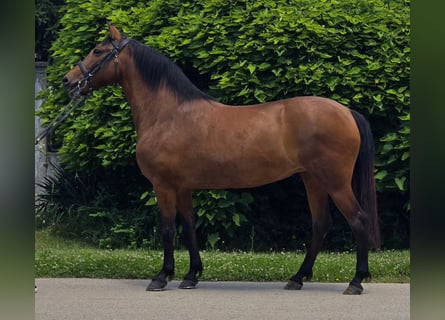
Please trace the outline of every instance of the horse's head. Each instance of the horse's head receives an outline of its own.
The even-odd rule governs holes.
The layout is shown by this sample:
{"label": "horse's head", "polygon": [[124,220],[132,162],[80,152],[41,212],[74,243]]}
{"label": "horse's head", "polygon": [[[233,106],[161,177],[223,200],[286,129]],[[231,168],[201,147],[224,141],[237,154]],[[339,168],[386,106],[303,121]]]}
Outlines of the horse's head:
{"label": "horse's head", "polygon": [[118,64],[119,60],[119,55],[128,43],[130,39],[122,35],[111,23],[109,26],[110,32],[110,36],[108,37],[94,48],[86,57],[83,61],[78,62],[75,67],[66,74],[63,79],[63,83],[65,87],[73,92],[77,89],[80,94],[85,95],[91,90],[115,83],[119,82],[119,68]]}

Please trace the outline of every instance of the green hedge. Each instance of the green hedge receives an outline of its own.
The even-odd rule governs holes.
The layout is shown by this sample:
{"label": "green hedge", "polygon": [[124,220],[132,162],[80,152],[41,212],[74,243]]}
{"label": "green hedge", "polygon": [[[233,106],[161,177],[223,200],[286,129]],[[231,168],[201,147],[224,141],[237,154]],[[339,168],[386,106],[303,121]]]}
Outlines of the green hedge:
{"label": "green hedge", "polygon": [[[63,8],[62,28],[52,47],[52,58],[48,73],[49,89],[42,95],[46,100],[40,115],[48,123],[69,99],[59,84],[64,74],[107,34],[106,21],[111,21],[125,33],[163,52],[181,66],[195,84],[222,102],[241,105],[276,100],[292,96],[317,95],[332,98],[364,114],[371,123],[376,143],[376,175],[379,193],[379,203],[384,245],[388,247],[407,247],[409,235],[409,114],[410,94],[409,87],[410,59],[409,33],[410,29],[409,1],[355,0],[287,0],[241,1],[208,0],[204,1],[156,0],[145,3],[131,0],[108,1],[68,0]],[[134,167],[135,137],[129,107],[120,89],[106,88],[93,93],[78,111],[55,132],[53,142],[60,145],[59,154],[65,167],[70,170],[91,175],[103,170],[121,172]],[[254,196],[254,203],[244,203],[237,192],[215,192],[235,200],[231,209],[212,207],[218,215],[229,214],[222,223],[230,224],[229,228],[218,229],[208,221],[200,222],[202,235],[209,234],[223,235],[225,230],[234,230],[243,220],[251,239],[255,228],[262,231],[265,241],[272,237],[267,227],[274,220],[273,215],[281,215],[285,234],[278,232],[273,242],[278,246],[288,246],[288,242],[296,242],[298,247],[307,240],[308,232],[294,224],[292,230],[288,224],[300,222],[295,213],[308,211],[303,192],[291,190],[287,198],[277,194],[285,186],[302,188],[302,183],[285,181],[268,188],[248,190]],[[339,216],[340,228],[333,231],[343,235],[341,240],[336,240],[334,232],[328,240],[333,247],[346,245],[350,238],[349,230]],[[204,208],[212,198],[211,192],[199,195]],[[287,205],[293,212],[281,213],[282,208],[273,203],[278,200]],[[153,204],[154,198],[150,192],[143,201]],[[198,219],[205,219],[206,214],[201,214]],[[247,221],[256,223],[253,228]],[[237,214],[244,219],[234,218]],[[301,215],[307,220],[309,215]]]}

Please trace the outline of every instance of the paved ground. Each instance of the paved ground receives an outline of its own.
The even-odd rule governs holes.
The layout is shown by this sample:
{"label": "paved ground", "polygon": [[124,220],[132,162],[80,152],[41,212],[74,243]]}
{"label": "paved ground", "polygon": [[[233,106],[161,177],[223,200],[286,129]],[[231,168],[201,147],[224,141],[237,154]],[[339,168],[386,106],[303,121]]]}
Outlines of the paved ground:
{"label": "paved ground", "polygon": [[410,318],[410,284],[384,284],[364,283],[365,290],[361,296],[346,296],[341,294],[348,284],[305,283],[302,291],[288,291],[282,289],[285,283],[227,282],[199,282],[197,289],[191,290],[178,289],[179,282],[173,281],[168,284],[167,290],[160,292],[150,292],[144,291],[149,281],[145,280],[77,279],[65,278],[61,279],[36,279],[38,290],[35,296],[35,320],[77,320],[82,319],[99,320],[180,319],[216,320],[243,319],[302,319],[307,320],[342,319],[369,319],[390,320]]}

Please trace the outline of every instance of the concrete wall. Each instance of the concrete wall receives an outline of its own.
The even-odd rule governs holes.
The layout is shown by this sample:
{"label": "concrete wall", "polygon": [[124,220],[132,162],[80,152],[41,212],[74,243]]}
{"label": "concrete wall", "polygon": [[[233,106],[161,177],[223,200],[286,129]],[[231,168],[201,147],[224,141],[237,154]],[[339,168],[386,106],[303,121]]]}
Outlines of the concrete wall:
{"label": "concrete wall", "polygon": [[[38,184],[44,181],[45,177],[51,176],[53,173],[52,167],[53,169],[54,164],[58,164],[57,158],[57,154],[53,152],[49,152],[47,146],[47,141],[44,137],[35,148],[35,193],[38,194],[42,191]],[[42,90],[46,88],[46,72],[47,62],[35,62],[35,96]],[[39,117],[35,116],[35,137],[42,130],[41,125],[41,121]],[[35,99],[35,110],[38,110],[43,102],[41,99]]]}

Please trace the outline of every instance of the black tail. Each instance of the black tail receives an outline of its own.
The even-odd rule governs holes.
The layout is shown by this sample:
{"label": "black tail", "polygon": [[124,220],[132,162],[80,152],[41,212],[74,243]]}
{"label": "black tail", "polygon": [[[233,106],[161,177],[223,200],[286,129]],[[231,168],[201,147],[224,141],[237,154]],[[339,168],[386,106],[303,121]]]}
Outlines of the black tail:
{"label": "black tail", "polygon": [[376,194],[376,188],[374,174],[374,142],[369,123],[361,114],[351,109],[351,112],[357,125],[360,134],[361,142],[358,157],[355,164],[352,180],[352,187],[356,197],[363,210],[368,214],[369,220],[369,233],[371,244],[374,248],[379,249],[380,247],[380,233],[378,220]]}

